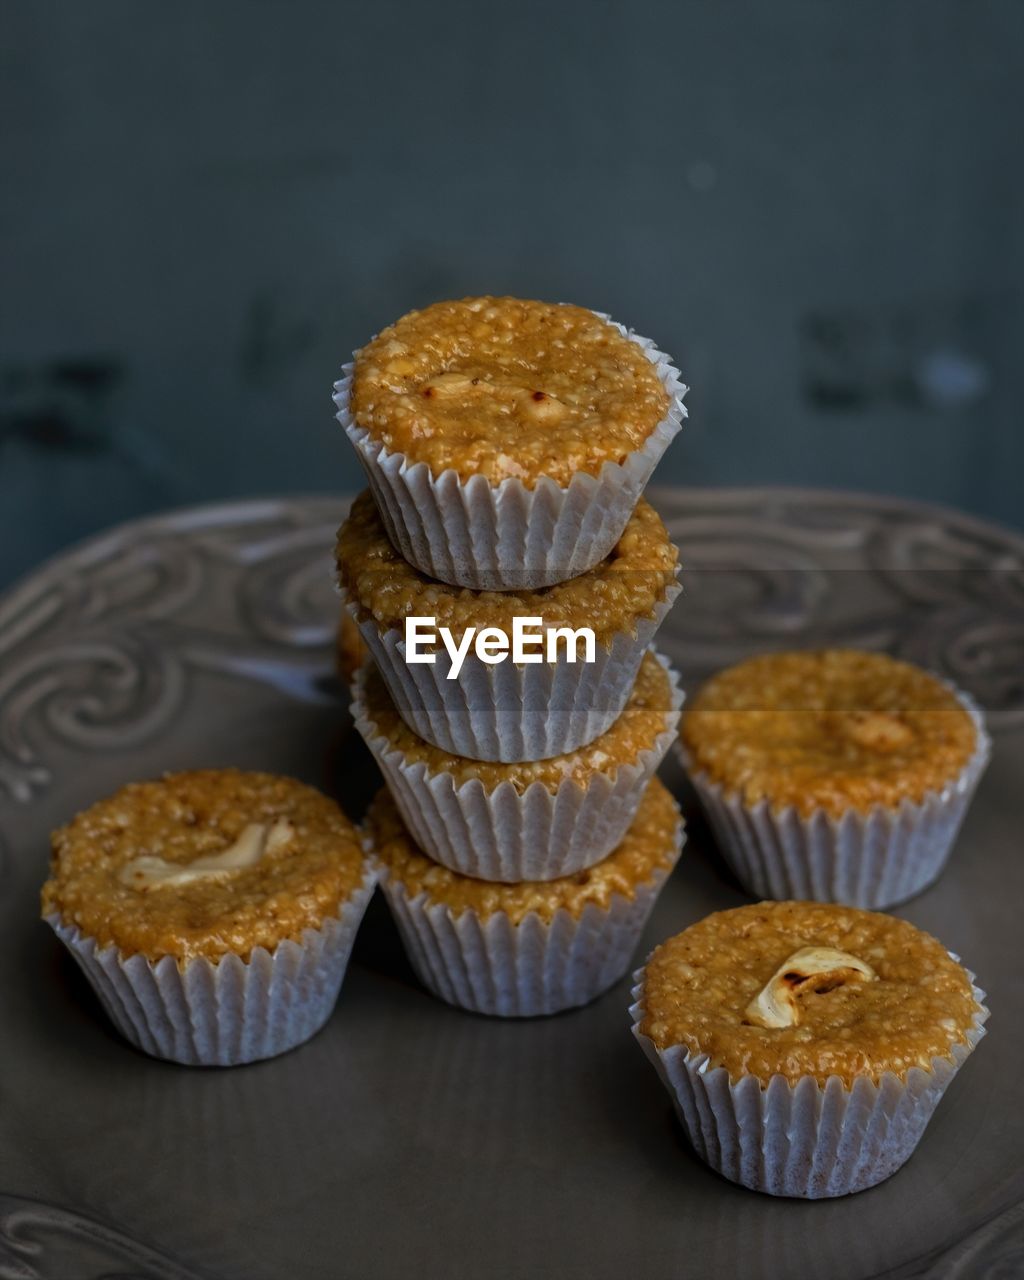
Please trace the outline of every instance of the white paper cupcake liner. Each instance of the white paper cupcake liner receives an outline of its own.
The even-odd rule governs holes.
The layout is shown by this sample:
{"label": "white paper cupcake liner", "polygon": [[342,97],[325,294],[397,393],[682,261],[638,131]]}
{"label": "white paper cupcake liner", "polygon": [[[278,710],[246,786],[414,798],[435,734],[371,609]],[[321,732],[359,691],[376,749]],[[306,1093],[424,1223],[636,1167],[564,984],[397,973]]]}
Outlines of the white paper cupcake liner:
{"label": "white paper cupcake liner", "polygon": [[[644,927],[660,891],[672,867],[662,869],[630,899],[615,893],[607,910],[589,903],[578,917],[560,908],[548,923],[532,912],[516,925],[501,911],[482,918],[470,908],[455,917],[447,906],[429,900],[425,892],[409,899],[402,884],[389,880],[385,869],[383,888],[413,968],[423,985],[439,998],[468,1011],[500,1017],[529,1017],[553,1014],[588,1003],[627,974]],[[674,837],[680,853],[685,839],[681,822]]]}
{"label": "white paper cupcake liner", "polygon": [[847,1195],[875,1185],[896,1172],[912,1155],[944,1091],[985,1032],[982,1025],[989,1015],[982,990],[972,988],[981,1008],[968,1035],[968,1044],[955,1046],[951,1058],[934,1058],[930,1069],[912,1068],[904,1079],[887,1073],[878,1084],[862,1077],[850,1088],[836,1076],[822,1086],[810,1075],[791,1085],[784,1076],[774,1076],[765,1088],[756,1077],[746,1076],[733,1083],[724,1067],[709,1069],[708,1055],[692,1055],[680,1044],[661,1051],[639,1028],[643,1018],[643,969],[637,972],[631,1016],[635,1036],[671,1096],[686,1136],[699,1156],[715,1171],[747,1188],[774,1195],[817,1199]]}
{"label": "white paper cupcake liner", "polygon": [[319,929],[305,931],[301,944],[285,939],[272,952],[257,946],[247,962],[232,954],[216,962],[194,957],[180,966],[176,958],[167,955],[154,962],[139,954],[125,958],[114,945],[102,948],[56,914],[45,918],[82,969],[115,1027],[131,1044],[154,1057],[192,1066],[233,1066],[275,1056],[302,1044],[320,1030],[334,1009],[357,931],[376,884],[377,870],[369,863],[363,885],[344,903],[338,916],[325,921]]}
{"label": "white paper cupcake liner", "polygon": [[682,588],[673,580],[650,617],[637,619],[635,632],[618,632],[609,648],[596,644],[595,662],[567,662],[563,656],[556,664],[538,663],[517,667],[510,659],[490,666],[470,651],[456,679],[446,679],[452,661],[442,646],[434,663],[407,664],[403,633],[394,628],[382,632],[371,618],[360,619],[358,609],[347,603],[401,717],[417,735],[448,753],[501,763],[543,759],[577,750],[607,730],[620,715],[632,689],[643,655]]}
{"label": "white paper cupcake liner", "polygon": [[357,675],[353,693],[354,723],[376,759],[404,821],[418,846],[431,858],[459,874],[496,882],[545,881],[569,875],[599,862],[619,844],[633,820],[647,785],[675,738],[683,696],[677,676],[664,658],[655,655],[669,677],[672,695],[663,730],[634,760],[591,775],[585,786],[565,778],[553,792],[539,780],[532,783],[520,794],[509,780],[488,791],[478,778],[459,782],[452,772],[431,770],[424,762],[411,763],[377,731],[367,712],[363,693],[368,666]]}
{"label": "white paper cupcake liner", "polygon": [[821,810],[803,818],[793,806],[775,813],[766,800],[749,807],[737,794],[729,795],[703,772],[693,772],[685,749],[681,755],[704,809],[721,853],[743,888],[760,899],[824,901],[880,911],[915,896],[933,882],[943,870],[976,787],[990,756],[991,744],[978,706],[964,693],[954,690],[976,726],[977,747],[961,774],[941,791],[928,793],[919,804],[904,800],[897,809],[878,806],[864,814],[852,809],[837,819]]}
{"label": "white paper cupcake liner", "polygon": [[495,486],[479,474],[463,481],[452,468],[433,476],[426,463],[409,464],[404,454],[388,452],[352,421],[349,404],[353,364],[346,364],[333,392],[338,417],[358,454],[392,544],[422,573],[452,585],[481,590],[535,590],[580,575],[606,557],[620,537],[650,475],[687,415],[682,400],[687,390],[669,359],[652,344],[616,324],[621,333],[639,344],[654,365],[671,401],[669,411],[644,443],[621,463],[606,463],[597,476],[578,471],[566,488],[543,476],[532,490],[512,476]]}

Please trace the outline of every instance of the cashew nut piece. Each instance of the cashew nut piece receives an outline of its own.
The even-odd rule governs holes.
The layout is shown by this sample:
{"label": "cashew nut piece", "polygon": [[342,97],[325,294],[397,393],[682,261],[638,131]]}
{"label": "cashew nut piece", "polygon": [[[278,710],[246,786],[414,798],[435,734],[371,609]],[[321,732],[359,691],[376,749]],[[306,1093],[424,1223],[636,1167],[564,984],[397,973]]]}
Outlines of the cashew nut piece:
{"label": "cashew nut piece", "polygon": [[809,946],[797,950],[778,968],[764,988],[745,1010],[745,1020],[767,1028],[782,1028],[798,1024],[802,1015],[798,996],[804,991],[828,992],[850,981],[877,979],[877,974],[868,964],[847,952],[827,947]]}
{"label": "cashew nut piece", "polygon": [[277,819],[273,824],[253,823],[246,825],[235,841],[218,854],[205,855],[185,864],[168,861],[158,856],[140,856],[122,867],[119,873],[120,882],[140,891],[167,886],[178,886],[202,879],[220,878],[235,870],[256,865],[266,853],[273,853],[287,844],[294,834],[291,824],[285,819]]}

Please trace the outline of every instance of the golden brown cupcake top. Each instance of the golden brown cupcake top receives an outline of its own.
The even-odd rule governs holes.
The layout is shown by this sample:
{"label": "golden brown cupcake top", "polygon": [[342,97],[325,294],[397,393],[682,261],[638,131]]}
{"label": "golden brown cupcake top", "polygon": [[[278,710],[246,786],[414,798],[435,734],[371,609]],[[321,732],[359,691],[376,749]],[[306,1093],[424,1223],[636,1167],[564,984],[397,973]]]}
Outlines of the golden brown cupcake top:
{"label": "golden brown cupcake top", "polygon": [[507,781],[521,795],[536,781],[554,793],[563,782],[572,780],[583,787],[596,772],[613,775],[620,766],[634,764],[643,752],[652,749],[659,735],[673,729],[672,688],[667,670],[652,653],[646,653],[625,709],[609,730],[589,744],[569,753],[543,760],[508,763],[480,761],[450,754],[419,738],[401,719],[375,666],[369,663],[362,678],[365,713],[376,734],[385,738],[390,748],[400,751],[407,766],[422,762],[432,776],[444,772],[454,775],[457,785],[477,778],[488,792]]}
{"label": "golden brown cupcake top", "polygon": [[153,961],[167,954],[183,960],[200,955],[214,961],[231,952],[246,960],[257,945],[270,951],[285,938],[300,942],[303,930],[320,928],[364,882],[365,860],[358,832],[334,802],[314,789],[288,778],[229,769],[177,773],[156,781],[130,784],[79,814],[52,836],[51,874],[42,891],[42,915],[58,914],[103,947],[113,943],[126,955],[141,953]]}
{"label": "golden brown cupcake top", "polygon": [[764,798],[777,811],[792,805],[805,817],[819,809],[837,818],[850,808],[865,812],[878,805],[896,808],[905,799],[916,803],[955,780],[978,746],[973,718],[951,690],[925,671],[882,654],[843,649],[761,655],[717,673],[697,691],[683,717],[682,737],[693,767],[751,806]]}
{"label": "golden brown cupcake top", "polygon": [[483,297],[441,302],[403,316],[356,354],[349,408],[356,424],[391,452],[403,454],[411,464],[425,462],[434,475],[453,468],[463,480],[482,474],[492,485],[515,476],[531,489],[543,475],[566,487],[578,470],[596,476],[606,462],[619,463],[643,444],[668,412],[671,400],[645,351],[611,324],[585,308],[504,297]]}
{"label": "golden brown cupcake top", "polygon": [[712,914],[659,946],[646,965],[643,982],[641,1030],[662,1050],[678,1044],[726,1069],[734,1081],[751,1074],[765,1084],[776,1074],[795,1084],[802,1076],[812,1076],[821,1084],[834,1075],[850,1087],[859,1076],[878,1082],[887,1071],[903,1078],[912,1067],[931,1068],[933,1058],[949,1057],[955,1044],[964,1044],[979,1008],[966,973],[937,940],[904,921],[887,915],[833,905],[802,902],[764,902]]}
{"label": "golden brown cupcake top", "polygon": [[610,647],[615,634],[634,630],[638,619],[651,617],[676,576],[677,553],[658,514],[641,499],[611,554],[588,572],[557,585],[533,591],[491,592],[448,586],[425,576],[404,560],[390,542],[369,490],[356,499],[338,535],[336,554],[339,584],[349,599],[357,605],[361,619],[372,617],[380,630],[403,629],[406,616],[431,616],[458,636],[471,626],[481,629],[492,625],[510,633],[513,617],[541,617],[547,627],[592,627],[598,642]]}
{"label": "golden brown cupcake top", "polygon": [[607,910],[615,893],[629,900],[635,897],[638,887],[651,883],[656,874],[670,870],[679,854],[680,810],[665,787],[655,778],[648,784],[634,821],[619,846],[604,860],[573,875],[544,882],[493,883],[460,875],[431,861],[421,853],[406,830],[388,792],[383,788],[372,803],[365,822],[373,847],[387,871],[389,879],[401,885],[409,899],[425,892],[431,903],[443,903],[455,917],[470,909],[482,918],[502,911],[516,925],[532,912],[549,922],[560,908],[580,917],[588,904]]}

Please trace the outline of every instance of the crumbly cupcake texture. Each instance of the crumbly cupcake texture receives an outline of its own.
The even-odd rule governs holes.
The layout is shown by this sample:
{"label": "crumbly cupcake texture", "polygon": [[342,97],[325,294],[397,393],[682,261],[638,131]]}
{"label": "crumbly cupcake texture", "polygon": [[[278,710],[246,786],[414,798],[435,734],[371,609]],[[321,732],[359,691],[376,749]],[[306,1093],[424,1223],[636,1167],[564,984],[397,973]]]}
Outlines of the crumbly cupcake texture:
{"label": "crumbly cupcake texture", "polygon": [[643,657],[637,679],[624,710],[611,728],[592,742],[572,752],[542,760],[507,763],[480,761],[447,753],[418,737],[401,719],[376,668],[370,664],[364,677],[364,699],[367,717],[377,734],[385,738],[391,748],[401,752],[406,765],[423,763],[431,774],[450,773],[458,785],[477,778],[488,792],[508,781],[521,795],[536,781],[553,793],[567,780],[584,787],[595,773],[613,773],[619,766],[634,764],[643,751],[651,749],[659,735],[671,727],[672,687],[667,671],[651,652]]}
{"label": "crumbly cupcake texture", "polygon": [[598,642],[609,647],[616,634],[634,631],[638,619],[651,617],[675,578],[678,555],[660,518],[650,505],[641,499],[611,554],[588,572],[557,585],[534,591],[481,592],[443,585],[415,570],[392,546],[369,490],[354,501],[349,516],[339,531],[336,552],[339,584],[364,618],[372,618],[380,630],[402,629],[407,616],[429,616],[458,636],[470,625],[480,630],[491,625],[510,632],[513,617],[541,616],[547,626],[592,627]]}
{"label": "crumbly cupcake texture", "polygon": [[[963,1044],[979,1010],[967,973],[934,938],[906,922],[887,915],[826,904],[795,902],[765,902],[713,914],[659,946],[648,961],[643,977],[643,1018],[640,1028],[660,1050],[682,1044],[694,1054],[709,1055],[711,1067],[724,1067],[734,1081],[749,1074],[766,1084],[777,1074],[794,1084],[809,1075],[822,1085],[833,1075],[850,1087],[859,1076],[878,1082],[886,1072],[904,1078],[912,1067],[930,1068],[934,1058],[949,1057],[955,1045]],[[760,1026],[750,1008],[777,974],[796,1011],[790,1026]],[[873,978],[836,963],[835,969],[807,978],[797,954],[807,948],[829,948],[867,966]]]}
{"label": "crumbly cupcake texture", "polygon": [[876,805],[897,808],[904,799],[917,803],[957,778],[977,747],[977,734],[971,716],[952,691],[928,673],[885,655],[845,649],[761,655],[713,675],[696,693],[683,717],[682,738],[693,767],[751,806],[766,799],[776,811],[792,806],[805,818],[820,809],[837,818],[851,808],[865,813]]}
{"label": "crumbly cupcake texture", "polygon": [[633,823],[617,849],[603,861],[570,876],[545,882],[493,883],[463,876],[428,860],[413,843],[388,792],[382,788],[371,805],[366,821],[373,849],[388,872],[389,879],[400,884],[410,899],[425,891],[431,901],[444,904],[455,917],[470,909],[483,918],[502,911],[516,925],[532,912],[548,923],[560,908],[579,918],[588,904],[607,910],[614,893],[632,901],[639,887],[649,883],[659,870],[670,868],[678,852],[679,809],[667,789],[655,777],[648,786]]}
{"label": "crumbly cupcake texture", "polygon": [[359,669],[367,657],[368,651],[357,626],[347,609],[342,608],[335,636],[335,670],[343,684],[350,685]]}
{"label": "crumbly cupcake texture", "polygon": [[[187,772],[126,786],[78,815],[53,835],[51,873],[42,890],[42,915],[57,914],[95,940],[99,948],[114,943],[125,956],[139,953],[154,961],[167,954],[183,960],[201,956],[213,961],[229,953],[247,960],[255,947],[273,948],[284,939],[300,942],[303,930],[320,928],[364,882],[365,860],[357,830],[335,803],[314,789],[289,778],[230,769]],[[241,840],[262,853],[254,863],[182,883],[148,884],[138,869],[157,859],[185,869],[198,860],[221,855]]]}
{"label": "crumbly cupcake texture", "polygon": [[606,462],[620,463],[643,444],[669,410],[670,400],[653,364],[639,345],[623,335],[618,328],[585,308],[504,297],[480,297],[439,303],[403,316],[356,354],[349,407],[355,423],[391,452],[403,454],[411,464],[424,462],[435,475],[452,468],[462,480],[481,474],[493,485],[515,476],[531,489],[543,475],[565,487],[579,470],[596,476]]}

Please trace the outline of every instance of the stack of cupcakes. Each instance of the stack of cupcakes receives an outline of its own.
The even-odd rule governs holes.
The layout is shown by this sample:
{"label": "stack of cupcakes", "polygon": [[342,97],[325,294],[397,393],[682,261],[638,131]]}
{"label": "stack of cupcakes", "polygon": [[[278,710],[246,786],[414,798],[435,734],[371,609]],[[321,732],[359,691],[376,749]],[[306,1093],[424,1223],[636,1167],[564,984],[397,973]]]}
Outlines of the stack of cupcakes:
{"label": "stack of cupcakes", "polygon": [[[682,696],[675,674],[648,646],[677,595],[677,553],[656,513],[639,495],[682,421],[684,388],[669,361],[649,343],[585,308],[482,297],[436,305],[404,317],[361,350],[335,389],[339,416],[367,472],[371,489],[356,501],[339,534],[336,559],[345,606],[370,656],[354,683],[354,718],[389,784],[371,805],[366,831],[383,869],[385,891],[415,969],[428,989],[462,1008],[505,1016],[541,1015],[588,1002],[625,973],[657,893],[681,851],[682,825],[677,805],[653,775],[676,734]],[[553,650],[520,665],[471,646],[469,633],[509,637],[515,619],[540,619],[536,632],[559,639]],[[411,661],[404,626],[411,616],[448,630],[461,656],[436,643],[428,661]],[[593,654],[576,653],[571,634],[586,626],[594,633]]]}

